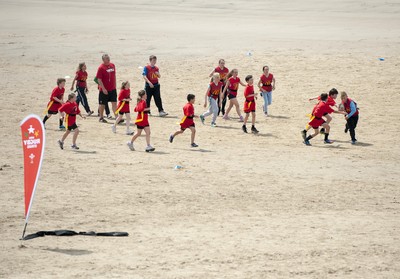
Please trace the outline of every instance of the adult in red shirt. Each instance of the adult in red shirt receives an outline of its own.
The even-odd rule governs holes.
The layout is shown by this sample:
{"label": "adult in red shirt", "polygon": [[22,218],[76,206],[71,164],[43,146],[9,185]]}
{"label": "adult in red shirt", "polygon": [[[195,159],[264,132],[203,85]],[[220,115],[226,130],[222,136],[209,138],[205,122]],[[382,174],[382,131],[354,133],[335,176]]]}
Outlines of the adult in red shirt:
{"label": "adult in red shirt", "polygon": [[102,57],[103,62],[98,68],[97,72],[96,77],[99,87],[99,110],[100,122],[108,122],[104,118],[104,114],[105,106],[111,101],[113,113],[115,113],[117,105],[116,77],[116,69],[114,64],[110,62],[110,58],[108,54],[104,54]]}
{"label": "adult in red shirt", "polygon": [[[328,98],[328,94],[324,93],[320,95],[321,101],[314,107],[312,112],[312,116],[305,130],[301,132],[305,145],[311,145],[309,141],[313,138],[319,134],[319,127],[322,126],[325,130],[325,134],[324,143],[329,144],[333,143],[333,141],[329,140],[329,136],[330,128],[329,124],[322,118],[325,114],[336,113],[345,114],[339,111],[335,111],[327,102]],[[307,131],[312,127],[315,133],[307,137]]]}
{"label": "adult in red shirt", "polygon": [[[227,81],[227,77],[229,73],[229,69],[225,67],[225,61],[224,59],[220,59],[218,65],[209,75],[210,79],[212,77],[214,73],[219,73],[220,75],[221,82],[224,84],[222,89],[223,91]],[[225,92],[222,99],[221,106],[219,109],[218,116],[220,113],[221,112],[223,116],[225,113],[225,108],[227,99],[227,95],[226,92]],[[220,103],[219,100],[218,98],[218,103]]]}
{"label": "adult in red shirt", "polygon": [[159,72],[159,68],[156,66],[157,58],[154,54],[149,57],[149,64],[144,67],[142,75],[145,82],[145,89],[147,97],[147,107],[150,108],[151,99],[154,97],[155,103],[158,109],[160,117],[164,117],[169,114],[165,112],[163,108],[160,90],[159,78],[162,78]]}
{"label": "adult in red shirt", "polygon": [[264,104],[263,108],[265,117],[266,116],[268,116],[268,106],[272,104],[272,91],[275,90],[275,79],[272,73],[269,73],[269,67],[264,65],[263,70],[263,74],[262,74],[258,83],[258,88],[259,88],[261,92],[261,96],[262,96],[264,100]]}

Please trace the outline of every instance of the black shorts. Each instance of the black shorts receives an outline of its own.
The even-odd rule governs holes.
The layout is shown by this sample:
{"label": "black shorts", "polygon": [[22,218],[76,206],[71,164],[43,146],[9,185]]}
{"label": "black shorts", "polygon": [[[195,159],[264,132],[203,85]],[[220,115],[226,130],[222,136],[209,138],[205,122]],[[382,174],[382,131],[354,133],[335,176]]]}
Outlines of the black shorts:
{"label": "black shorts", "polygon": [[[195,127],[195,123],[194,123],[189,126],[190,127]],[[181,126],[181,130],[184,131],[188,128],[182,128]]]}
{"label": "black shorts", "polygon": [[77,123],[72,124],[74,125],[68,126],[68,130],[70,131],[78,128],[79,127],[75,124]]}
{"label": "black shorts", "polygon": [[127,113],[131,113],[129,112],[123,112],[119,111],[119,115],[123,115]]}
{"label": "black shorts", "polygon": [[230,94],[228,96],[229,101],[230,100],[236,98],[237,98],[237,96]]}
{"label": "black shorts", "polygon": [[143,126],[137,125],[136,123],[137,129],[143,129],[147,127],[149,127],[149,125]]}
{"label": "black shorts", "polygon": [[117,92],[115,88],[114,90],[112,90],[108,91],[108,95],[104,94],[100,89],[99,93],[99,104],[101,105],[105,105],[109,102],[117,102]]}
{"label": "black shorts", "polygon": [[50,109],[47,113],[47,114],[52,115],[58,114],[58,111],[50,111]]}
{"label": "black shorts", "polygon": [[248,114],[252,112],[256,112],[256,110],[250,110],[252,111],[244,112],[244,113]]}

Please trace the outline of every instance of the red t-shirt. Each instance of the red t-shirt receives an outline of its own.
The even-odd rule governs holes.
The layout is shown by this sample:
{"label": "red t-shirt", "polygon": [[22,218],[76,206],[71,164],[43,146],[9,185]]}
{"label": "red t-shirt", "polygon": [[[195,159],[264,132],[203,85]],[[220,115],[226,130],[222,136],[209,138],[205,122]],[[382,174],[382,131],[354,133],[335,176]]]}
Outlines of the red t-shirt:
{"label": "red t-shirt", "polygon": [[224,84],[226,82],[226,78],[229,72],[229,69],[225,67],[223,68],[225,69],[221,69],[219,65],[218,67],[215,68],[214,72],[219,73],[220,75],[221,80]]}
{"label": "red t-shirt", "polygon": [[214,99],[218,99],[219,94],[220,95],[223,85],[223,84],[221,81],[216,84],[213,82],[210,83],[209,88],[208,96],[213,98]]}
{"label": "red t-shirt", "polygon": [[229,83],[230,83],[228,88],[231,92],[229,93],[234,95],[237,94],[238,86],[239,88],[240,79],[239,77],[233,78],[235,77],[230,77],[229,79]]}
{"label": "red t-shirt", "polygon": [[325,102],[320,101],[314,108],[312,114],[317,118],[321,118],[327,113],[329,114],[333,112],[334,110]]}
{"label": "red t-shirt", "polygon": [[254,96],[248,97],[250,95],[254,94],[254,86],[252,85],[247,85],[245,88],[244,93],[245,99],[246,97],[246,102],[254,102],[255,99]]}
{"label": "red t-shirt", "polygon": [[184,117],[182,119],[180,123],[181,127],[186,129],[187,128],[194,124],[194,119],[193,121],[194,113],[194,107],[191,103],[187,103],[183,108]]}
{"label": "red t-shirt", "polygon": [[[336,105],[336,103],[334,99],[330,96],[328,96],[328,98],[326,102],[326,104],[330,105],[328,106],[332,106]],[[318,100],[321,101],[321,97],[319,95]]]}
{"label": "red t-shirt", "polygon": [[105,88],[107,91],[111,91],[116,89],[116,69],[114,64],[110,63],[109,65],[101,64],[99,67],[96,75],[97,79],[101,79]]}
{"label": "red t-shirt", "polygon": [[68,101],[62,105],[59,109],[60,112],[64,112],[66,113],[65,122],[67,127],[70,126],[71,126],[76,123],[76,115],[80,113],[79,107],[78,106],[76,102],[72,102]]}
{"label": "red t-shirt", "polygon": [[65,88],[59,88],[58,86],[54,88],[51,95],[50,100],[51,101],[53,101],[59,103],[58,101],[54,100],[54,97],[56,97],[61,100],[62,100],[65,90]]}
{"label": "red t-shirt", "polygon": [[129,107],[129,101],[127,101],[123,102],[124,99],[130,99],[130,89],[121,89],[118,96],[118,105],[117,107],[121,113],[122,112],[128,113],[130,112]]}
{"label": "red t-shirt", "polygon": [[153,84],[157,84],[158,82],[158,77],[156,73],[157,72],[159,72],[159,68],[156,66],[152,67],[151,65],[147,65],[146,68],[146,76],[151,83]]}
{"label": "red t-shirt", "polygon": [[77,81],[77,86],[80,87],[86,88],[87,86],[86,82],[88,75],[86,71],[84,71],[80,70],[76,72],[76,74],[75,78]]}
{"label": "red t-shirt", "polygon": [[261,81],[263,85],[262,84],[262,89],[268,92],[271,92],[272,90],[272,84],[273,76],[270,72],[267,78],[264,74],[263,74],[260,78]]}
{"label": "red t-shirt", "polygon": [[148,118],[148,113],[147,111],[143,111],[147,108],[147,104],[145,100],[141,100],[136,106],[134,110],[135,112],[139,112],[138,113],[135,123],[139,126],[145,127],[149,125]]}

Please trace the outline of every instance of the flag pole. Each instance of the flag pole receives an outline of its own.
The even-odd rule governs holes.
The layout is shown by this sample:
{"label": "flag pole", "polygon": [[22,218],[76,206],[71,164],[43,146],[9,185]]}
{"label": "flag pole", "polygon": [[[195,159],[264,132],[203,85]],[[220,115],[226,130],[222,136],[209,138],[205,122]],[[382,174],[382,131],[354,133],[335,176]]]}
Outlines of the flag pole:
{"label": "flag pole", "polygon": [[19,240],[24,240],[24,238],[27,226],[27,224],[29,223],[25,222],[24,229],[23,228],[22,238]]}

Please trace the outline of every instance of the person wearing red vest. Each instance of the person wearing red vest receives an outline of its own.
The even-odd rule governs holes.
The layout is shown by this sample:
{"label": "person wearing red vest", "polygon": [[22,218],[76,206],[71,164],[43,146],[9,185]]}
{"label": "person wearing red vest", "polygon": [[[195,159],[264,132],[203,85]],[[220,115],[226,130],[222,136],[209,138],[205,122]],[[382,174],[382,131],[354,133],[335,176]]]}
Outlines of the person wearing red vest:
{"label": "person wearing red vest", "polygon": [[206,109],[207,105],[207,100],[209,101],[209,105],[208,110],[201,115],[200,116],[201,123],[204,124],[205,118],[210,115],[213,114],[213,119],[212,117],[211,125],[212,127],[216,127],[216,120],[218,115],[219,107],[221,106],[222,96],[222,90],[223,84],[220,80],[220,74],[218,73],[214,73],[212,78],[212,82],[209,85],[205,95],[205,101],[204,106]]}
{"label": "person wearing red vest", "polygon": [[[221,106],[219,109],[218,116],[220,113],[221,112],[223,116],[225,113],[225,108],[227,100],[227,95],[224,89],[226,85],[227,80],[227,76],[229,73],[229,69],[225,67],[225,61],[224,59],[220,59],[218,64],[219,64],[210,74],[209,76],[211,79],[214,73],[219,73],[220,75],[221,82],[224,84],[222,90],[224,92],[222,101]],[[218,102],[219,104],[219,100],[218,98]]]}
{"label": "person wearing red vest", "polygon": [[359,112],[357,106],[357,105],[353,100],[349,98],[346,92],[341,92],[341,98],[343,107],[344,109],[346,122],[345,133],[350,130],[350,133],[352,144],[356,144],[357,140],[355,136],[355,129],[356,129],[359,117]]}
{"label": "person wearing red vest", "polygon": [[275,79],[272,73],[269,73],[269,69],[268,65],[263,67],[263,72],[257,85],[261,93],[260,93],[264,100],[264,104],[263,108],[265,117],[266,116],[268,116],[268,106],[272,104],[272,91],[275,90]]}
{"label": "person wearing red vest", "polygon": [[[329,92],[328,98],[326,102],[329,106],[335,106],[336,108],[336,103],[335,99],[336,99],[339,93],[336,88],[332,88]],[[332,120],[332,117],[328,114],[330,113],[325,113],[324,117],[326,121],[327,125],[328,123],[329,125]],[[318,97],[310,98],[309,101],[316,100],[321,101],[321,96],[316,96]],[[325,131],[324,128],[321,128],[320,133],[323,134],[324,134]]]}
{"label": "person wearing red vest", "polygon": [[[70,90],[73,91],[75,89],[78,95],[77,97],[77,101],[78,107],[81,102],[86,111],[88,116],[92,115],[94,112],[91,110],[86,96],[89,91],[87,86],[87,82],[88,74],[86,71],[86,66],[85,62],[81,62],[78,66],[75,77],[73,80]],[[76,83],[76,89],[75,86],[75,81]]]}
{"label": "person wearing red vest", "polygon": [[162,77],[159,72],[159,68],[155,65],[157,61],[157,57],[155,55],[151,55],[149,58],[150,63],[143,68],[143,78],[145,82],[145,89],[147,97],[146,103],[148,108],[150,108],[150,103],[153,96],[159,112],[159,117],[164,117],[169,114],[165,112],[163,108],[161,96],[160,91],[160,85],[158,79]]}

